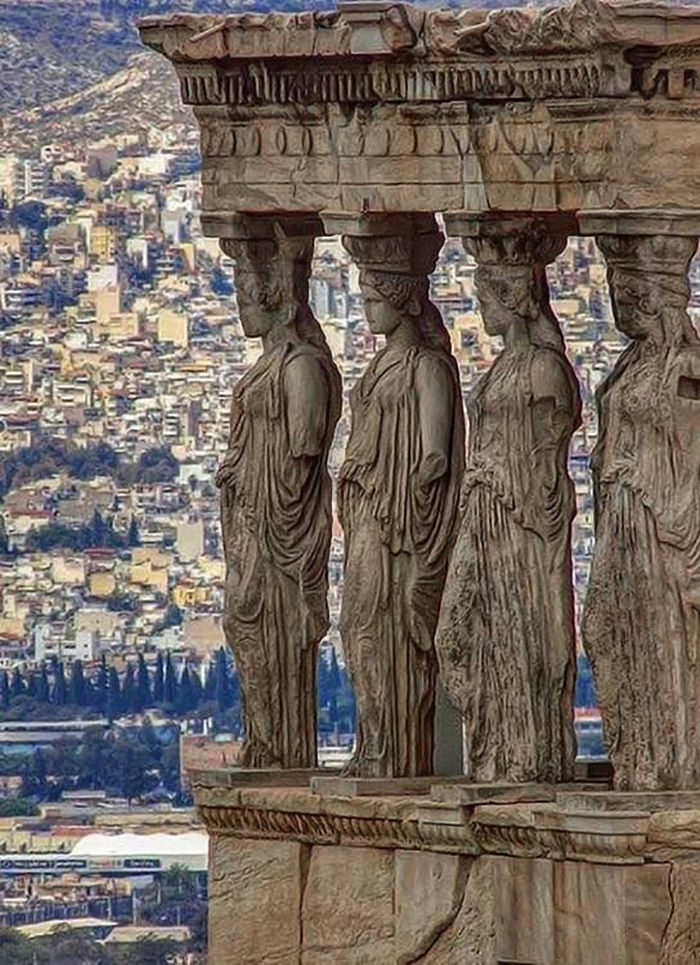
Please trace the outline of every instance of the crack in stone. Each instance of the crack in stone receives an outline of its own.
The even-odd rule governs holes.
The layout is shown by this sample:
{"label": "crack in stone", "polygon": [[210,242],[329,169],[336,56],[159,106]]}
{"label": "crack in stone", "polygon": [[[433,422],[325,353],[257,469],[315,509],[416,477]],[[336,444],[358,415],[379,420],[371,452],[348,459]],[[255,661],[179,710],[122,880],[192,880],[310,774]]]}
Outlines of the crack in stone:
{"label": "crack in stone", "polygon": [[397,965],[415,965],[425,960],[427,955],[434,949],[440,939],[454,923],[463,909],[467,895],[467,887],[473,863],[471,859],[465,859],[464,864],[460,864],[456,878],[454,889],[453,903],[449,913],[429,933],[421,944],[421,948],[409,957],[403,956],[397,959]]}
{"label": "crack in stone", "polygon": [[311,845],[300,843],[299,870],[299,935],[298,958],[298,965],[302,965],[304,953],[304,900],[308,882],[309,870],[311,858]]}
{"label": "crack in stone", "polygon": [[664,926],[659,947],[661,962],[665,955],[665,947],[668,933],[674,917],[675,909],[674,880],[673,882],[674,870],[673,863],[670,863],[668,874],[668,888],[670,904],[670,912],[667,920]]}

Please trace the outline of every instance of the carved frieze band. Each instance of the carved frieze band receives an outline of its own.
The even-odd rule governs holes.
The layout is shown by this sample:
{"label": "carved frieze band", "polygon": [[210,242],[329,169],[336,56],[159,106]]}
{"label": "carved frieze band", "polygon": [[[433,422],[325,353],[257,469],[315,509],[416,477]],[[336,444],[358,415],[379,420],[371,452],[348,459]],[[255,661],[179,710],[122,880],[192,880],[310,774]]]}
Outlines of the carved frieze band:
{"label": "carved frieze band", "polygon": [[185,103],[195,105],[229,105],[338,103],[378,101],[447,101],[458,99],[500,98],[504,99],[585,98],[625,94],[630,88],[630,68],[619,59],[606,60],[601,54],[577,58],[545,58],[517,61],[415,64],[387,63],[334,66],[318,65],[283,69],[262,61],[240,66],[235,72],[223,74],[212,67],[180,67],[181,95]]}
{"label": "carved frieze band", "polygon": [[205,804],[206,795],[201,787],[197,791],[198,811],[210,834],[230,835],[235,837],[297,840],[307,844],[416,850],[429,850],[468,854],[499,854],[520,857],[547,857],[560,860],[583,859],[604,863],[638,863],[643,862],[647,847],[647,834],[643,828],[631,828],[625,833],[611,833],[605,828],[572,830],[554,827],[541,827],[527,822],[521,823],[481,821],[465,810],[462,823],[411,819],[290,811],[262,807],[213,805]]}
{"label": "carved frieze band", "polygon": [[466,62],[384,63],[330,66],[316,63],[292,68],[261,61],[242,64],[233,71],[224,73],[209,65],[180,66],[180,88],[183,102],[194,106],[215,105],[248,106],[263,105],[383,102],[434,102],[489,99],[520,100],[590,98],[639,94],[643,97],[665,96],[674,99],[700,95],[700,51],[684,51],[682,57],[660,59],[651,64],[630,65],[620,57],[601,54],[531,59],[505,60],[489,63],[481,61]]}

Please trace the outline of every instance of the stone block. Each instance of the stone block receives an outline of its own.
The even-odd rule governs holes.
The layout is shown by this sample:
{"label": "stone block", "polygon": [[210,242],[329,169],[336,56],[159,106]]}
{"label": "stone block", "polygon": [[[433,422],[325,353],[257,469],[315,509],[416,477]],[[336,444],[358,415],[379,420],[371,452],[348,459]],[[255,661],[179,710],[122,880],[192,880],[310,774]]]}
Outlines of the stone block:
{"label": "stone block", "polygon": [[554,864],[551,860],[502,857],[494,857],[492,861],[493,867],[496,934],[496,959],[543,965],[559,965],[554,958],[554,929],[553,900]]}
{"label": "stone block", "polygon": [[213,835],[210,840],[208,926],[209,942],[216,965],[258,965],[263,962],[281,965],[298,961],[301,936],[300,919],[303,862],[308,853],[308,847],[293,841],[251,840]]}
{"label": "stone block", "polygon": [[569,965],[657,965],[665,927],[671,912],[668,865],[618,866],[580,862],[554,862],[554,930],[555,942],[553,963],[565,962]]}
{"label": "stone block", "polygon": [[302,908],[303,962],[307,965],[359,965],[392,961],[394,928],[393,892],[394,888],[394,854],[390,849],[339,847],[313,847],[311,855]]}
{"label": "stone block", "polygon": [[433,945],[436,940],[453,922],[462,903],[472,860],[456,855],[425,852],[396,851],[395,856],[396,919],[395,958],[397,965],[406,965],[417,960]]}
{"label": "stone block", "polygon": [[422,965],[493,965],[496,960],[496,924],[494,912],[494,875],[497,860],[489,856],[478,859],[471,864],[461,900],[453,920],[436,938],[430,948],[417,961]]}

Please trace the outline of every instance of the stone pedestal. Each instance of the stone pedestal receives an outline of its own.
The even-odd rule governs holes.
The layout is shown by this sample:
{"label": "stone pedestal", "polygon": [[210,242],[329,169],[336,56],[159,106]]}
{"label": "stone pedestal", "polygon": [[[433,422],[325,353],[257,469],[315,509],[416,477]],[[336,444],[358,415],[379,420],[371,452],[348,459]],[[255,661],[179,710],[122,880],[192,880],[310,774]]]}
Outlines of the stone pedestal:
{"label": "stone pedestal", "polygon": [[[613,795],[599,791],[543,788],[544,801],[521,804],[451,804],[436,800],[445,790],[413,796],[341,797],[299,788],[226,786],[198,771],[194,794],[210,835],[209,961],[218,965],[253,965],[257,963],[320,965],[380,965],[418,963],[425,965],[657,965],[689,965],[700,960],[700,809],[664,810],[665,800],[635,802],[637,810],[620,811]],[[690,797],[668,801],[670,809],[696,804]],[[585,799],[588,794],[604,795],[589,807]]]}

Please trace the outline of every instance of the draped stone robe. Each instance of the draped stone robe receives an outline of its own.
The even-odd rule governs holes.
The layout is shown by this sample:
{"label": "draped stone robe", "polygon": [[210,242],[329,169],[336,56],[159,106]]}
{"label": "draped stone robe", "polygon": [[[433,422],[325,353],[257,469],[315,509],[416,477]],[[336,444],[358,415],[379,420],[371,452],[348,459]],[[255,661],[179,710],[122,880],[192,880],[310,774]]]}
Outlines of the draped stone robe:
{"label": "draped stone robe", "polygon": [[[420,345],[405,349],[385,349],[377,355],[351,394],[352,430],[339,482],[339,511],[346,538],[346,570],[341,627],[344,650],[356,696],[358,717],[356,751],[352,769],[365,775],[396,776],[432,773],[436,661],[433,640],[449,554],[455,533],[464,456],[464,430],[457,365],[449,354]],[[419,471],[434,429],[445,430],[447,446],[445,472],[425,486],[420,484]]]}
{"label": "draped stone robe", "polygon": [[596,546],[584,612],[583,636],[593,667],[606,740],[618,789],[697,788],[700,784],[700,445],[700,348],[687,345],[656,347],[650,339],[633,343],[621,357],[615,369],[599,390],[600,435],[592,460],[597,499]]}
{"label": "draped stone robe", "polygon": [[575,754],[573,695],[575,675],[574,613],[569,531],[575,510],[574,488],[565,468],[569,443],[581,413],[576,379],[565,357],[551,348],[530,346],[505,349],[468,398],[469,448],[464,486],[462,522],[447,581],[437,640],[442,678],[449,696],[465,718],[469,773],[476,781],[571,781]]}
{"label": "draped stone robe", "polygon": [[332,522],[331,481],[325,464],[339,412],[340,394],[339,375],[328,354],[311,344],[298,341],[291,334],[267,352],[237,384],[233,394],[229,448],[217,477],[221,490],[222,523],[227,570],[224,627],[239,670],[246,730],[242,761],[250,766],[314,766],[316,751],[316,665],[318,644],[328,628],[327,569]]}

